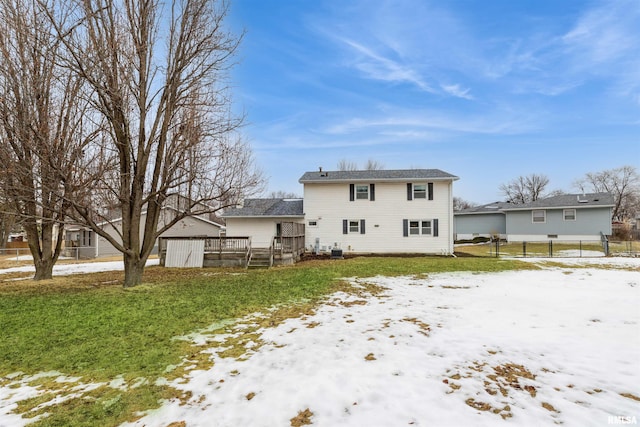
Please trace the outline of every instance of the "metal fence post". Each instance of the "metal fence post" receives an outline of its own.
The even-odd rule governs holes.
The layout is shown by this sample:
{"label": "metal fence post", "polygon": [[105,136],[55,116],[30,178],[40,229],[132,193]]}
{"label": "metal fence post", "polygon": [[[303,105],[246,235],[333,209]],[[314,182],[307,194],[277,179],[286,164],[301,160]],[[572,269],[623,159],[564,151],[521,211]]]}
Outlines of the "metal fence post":
{"label": "metal fence post", "polygon": [[549,244],[549,257],[553,257],[553,243],[550,239]]}
{"label": "metal fence post", "polygon": [[527,258],[526,257],[526,241],[523,241],[523,257]]}

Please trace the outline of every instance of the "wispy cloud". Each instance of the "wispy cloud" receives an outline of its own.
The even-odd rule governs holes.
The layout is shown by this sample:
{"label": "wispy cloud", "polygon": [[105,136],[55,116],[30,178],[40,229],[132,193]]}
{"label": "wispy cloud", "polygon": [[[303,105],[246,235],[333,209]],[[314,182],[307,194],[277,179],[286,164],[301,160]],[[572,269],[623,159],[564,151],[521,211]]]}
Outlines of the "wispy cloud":
{"label": "wispy cloud", "polygon": [[585,12],[577,21],[575,25],[562,37],[563,50],[572,73],[590,76],[605,77],[610,81],[609,86],[612,91],[620,96],[626,97],[637,104],[640,97],[640,3],[636,0],[620,0],[605,3]]}
{"label": "wispy cloud", "polygon": [[451,85],[441,85],[441,87],[445,92],[450,94],[456,97],[471,100],[475,99],[470,94],[470,88],[463,88],[458,84],[453,84]]}
{"label": "wispy cloud", "polygon": [[396,134],[401,131],[407,136],[415,135],[419,136],[432,131],[438,131],[440,136],[444,132],[452,135],[475,134],[511,135],[532,131],[540,126],[541,116],[529,113],[512,111],[498,110],[486,113],[469,113],[445,112],[434,110],[408,111],[402,108],[378,114],[373,113],[368,116],[362,116],[335,123],[324,128],[325,133],[334,135],[383,134]]}
{"label": "wispy cloud", "polygon": [[423,80],[420,76],[410,65],[401,63],[399,61],[386,57],[363,45],[347,38],[339,38],[343,43],[353,49],[359,55],[354,61],[355,67],[366,74],[369,78],[394,83],[403,83],[407,82],[412,84],[424,91],[433,93],[434,89]]}

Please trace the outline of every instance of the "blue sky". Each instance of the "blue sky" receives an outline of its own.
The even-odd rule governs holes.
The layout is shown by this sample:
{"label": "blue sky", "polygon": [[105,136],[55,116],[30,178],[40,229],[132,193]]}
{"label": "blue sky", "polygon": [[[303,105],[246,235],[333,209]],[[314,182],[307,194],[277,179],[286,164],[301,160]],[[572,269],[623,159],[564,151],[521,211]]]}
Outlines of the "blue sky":
{"label": "blue sky", "polygon": [[498,186],[521,175],[544,174],[550,178],[549,190],[577,191],[571,183],[585,174],[627,165],[640,166],[640,0],[583,1],[571,0],[393,0],[232,0],[229,22],[233,31],[247,31],[232,74],[236,106],[248,115],[244,133],[252,146],[257,163],[269,179],[268,191],[286,191],[303,195],[298,179],[306,171],[318,169],[333,170],[342,159],[363,165],[370,158],[383,164],[386,169],[438,168],[461,177],[454,185],[454,195],[479,204],[503,199]]}

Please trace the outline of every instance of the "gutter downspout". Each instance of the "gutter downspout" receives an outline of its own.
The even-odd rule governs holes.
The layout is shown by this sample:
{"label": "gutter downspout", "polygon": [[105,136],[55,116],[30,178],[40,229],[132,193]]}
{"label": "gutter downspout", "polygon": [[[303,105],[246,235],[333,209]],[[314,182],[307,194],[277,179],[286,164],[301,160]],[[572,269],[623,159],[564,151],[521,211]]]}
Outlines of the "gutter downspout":
{"label": "gutter downspout", "polygon": [[456,257],[454,253],[453,231],[454,227],[453,206],[453,180],[450,181],[449,192],[448,214],[449,216],[449,229],[448,238],[449,248],[451,256]]}

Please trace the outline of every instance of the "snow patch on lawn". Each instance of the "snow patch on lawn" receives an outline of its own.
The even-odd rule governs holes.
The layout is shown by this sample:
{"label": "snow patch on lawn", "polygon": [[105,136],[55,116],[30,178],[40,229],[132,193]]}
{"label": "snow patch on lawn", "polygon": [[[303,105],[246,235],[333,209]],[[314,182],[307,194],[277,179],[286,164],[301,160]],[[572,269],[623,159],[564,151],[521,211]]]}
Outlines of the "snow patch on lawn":
{"label": "snow patch on lawn", "polygon": [[262,346],[238,359],[219,357],[220,349],[213,350],[214,367],[189,373],[188,382],[177,381],[171,385],[194,396],[189,402],[171,401],[129,426],[162,426],[183,420],[189,426],[287,426],[294,422],[310,422],[318,426],[472,425],[477,426],[505,425],[531,426],[561,424],[569,426],[606,425],[610,417],[633,416],[640,420],[640,329],[640,278],[637,272],[590,269],[553,269],[486,274],[460,273],[435,274],[425,278],[410,277],[354,279],[354,283],[370,282],[385,287],[384,294],[366,298],[338,292],[312,315],[288,320],[275,327],[259,329]]}

